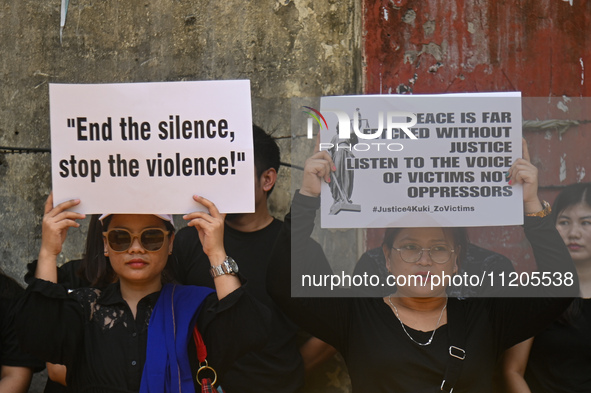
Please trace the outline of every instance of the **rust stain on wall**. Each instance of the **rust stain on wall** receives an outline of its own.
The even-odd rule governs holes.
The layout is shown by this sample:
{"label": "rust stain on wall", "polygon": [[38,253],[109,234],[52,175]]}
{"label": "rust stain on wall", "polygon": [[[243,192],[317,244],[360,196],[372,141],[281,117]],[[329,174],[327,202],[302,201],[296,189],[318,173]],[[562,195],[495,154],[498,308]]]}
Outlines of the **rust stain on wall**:
{"label": "rust stain on wall", "polygon": [[[585,83],[585,65],[591,64],[591,51],[589,41],[591,34],[591,1],[529,0],[486,1],[482,0],[380,0],[364,0],[364,92],[368,94],[399,93],[403,94],[500,91],[521,91],[524,97],[558,97],[558,102],[539,106],[533,104],[523,107],[524,119],[591,119],[591,110],[581,113],[573,112],[572,104],[563,98],[591,97],[591,83]],[[541,197],[553,202],[560,186],[579,181],[591,181],[591,159],[588,154],[591,136],[591,124],[584,123],[570,128],[562,134],[559,129],[541,130],[528,129],[523,133],[529,145],[533,163],[537,165],[540,173]],[[519,228],[470,229],[471,241],[502,253],[519,263],[518,269],[528,269],[534,261]],[[379,236],[369,233],[368,246],[376,246]]]}
{"label": "rust stain on wall", "polygon": [[[591,56],[587,48],[588,39],[591,35],[591,2],[580,2],[572,6],[564,2],[553,0],[531,1],[450,1],[438,0],[416,1],[373,1],[365,0],[364,38],[366,70],[365,75],[365,93],[377,93],[386,92],[418,74],[420,81],[413,88],[413,93],[432,93],[474,91],[498,91],[521,90],[525,96],[591,96],[591,86],[584,84],[584,63],[591,64]],[[436,74],[428,70],[438,63],[446,64]]]}

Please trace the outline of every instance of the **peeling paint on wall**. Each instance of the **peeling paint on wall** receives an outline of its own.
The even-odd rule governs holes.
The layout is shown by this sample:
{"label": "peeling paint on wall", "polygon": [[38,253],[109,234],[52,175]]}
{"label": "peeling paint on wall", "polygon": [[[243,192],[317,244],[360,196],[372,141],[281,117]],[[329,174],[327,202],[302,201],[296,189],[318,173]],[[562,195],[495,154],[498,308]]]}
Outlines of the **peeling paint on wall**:
{"label": "peeling paint on wall", "polygon": [[584,85],[584,63],[582,58],[579,59],[581,66],[581,85]]}
{"label": "peeling paint on wall", "polygon": [[406,4],[407,0],[390,0],[390,3],[394,9],[399,9],[404,5]]}
{"label": "peeling paint on wall", "polygon": [[560,182],[563,182],[566,178],[566,154],[562,154],[564,155],[560,157],[560,163],[559,176]]}
{"label": "peeling paint on wall", "polygon": [[414,26],[414,22],[416,18],[416,13],[414,10],[410,9],[404,14],[404,15],[402,19],[403,22]]}
{"label": "peeling paint on wall", "polygon": [[415,64],[420,56],[424,54],[429,54],[433,56],[437,62],[437,67],[432,71],[431,70],[433,66],[429,67],[429,72],[433,72],[442,65],[441,61],[443,60],[444,54],[444,50],[443,45],[439,45],[435,43],[431,42],[427,44],[423,44],[420,52],[413,50],[409,50],[405,52],[404,59],[404,63]]}
{"label": "peeling paint on wall", "polygon": [[557,108],[561,110],[566,113],[567,112],[569,111],[568,105],[566,104],[572,100],[568,97],[563,95],[562,100],[557,103]]}
{"label": "peeling paint on wall", "polygon": [[396,93],[399,94],[408,94],[406,93],[412,94],[412,87],[404,85],[405,84],[400,84],[396,89]]}
{"label": "peeling paint on wall", "polygon": [[60,44],[62,44],[63,38],[63,31],[65,26],[68,8],[69,2],[69,0],[62,0],[61,4],[60,15],[60,29],[59,33],[60,39]]}
{"label": "peeling paint on wall", "polygon": [[387,22],[388,20],[388,16],[389,18],[388,11],[385,7],[383,10],[384,14],[384,18]]}
{"label": "peeling paint on wall", "polygon": [[569,6],[573,6],[573,0],[564,0],[562,1],[567,2],[571,5]]}
{"label": "peeling paint on wall", "polygon": [[410,50],[406,52],[404,56],[404,64],[410,63],[411,64],[415,63],[416,59],[417,59],[418,55],[417,51],[413,50]]}
{"label": "peeling paint on wall", "polygon": [[429,67],[428,72],[431,73],[436,73],[439,68],[443,66],[444,65],[440,62],[437,62],[437,63]]}
{"label": "peeling paint on wall", "polygon": [[582,182],[585,177],[586,173],[585,169],[586,168],[577,166],[576,169],[576,176],[577,182]]}
{"label": "peeling paint on wall", "polygon": [[436,22],[434,21],[428,21],[423,24],[423,28],[425,36],[425,38],[427,38],[432,37],[435,32],[436,26]]}
{"label": "peeling paint on wall", "polygon": [[443,50],[441,46],[436,44],[432,42],[428,43],[430,44],[424,45],[423,46],[420,54],[421,54],[425,53],[430,54],[439,62],[443,60]]}
{"label": "peeling paint on wall", "polygon": [[[540,97],[561,95],[590,97],[591,83],[581,85],[581,60],[588,63],[589,11],[585,4],[590,1],[573,1],[573,7],[568,7],[560,0],[525,2],[521,0],[503,1],[456,1],[434,0],[423,1],[391,0],[378,2],[365,0],[365,22],[368,27],[365,40],[367,81],[366,92],[377,93],[379,89],[378,73],[383,72],[384,92],[390,86],[396,86],[417,72],[421,78],[421,83],[415,86],[415,93],[431,93],[473,91],[522,91],[523,96]],[[431,41],[442,46],[442,59],[446,66],[437,71],[437,77],[425,77],[434,63],[419,56],[415,59],[414,54]],[[405,56],[391,49],[397,45]],[[387,8],[388,22],[384,17]],[[447,39],[449,48],[443,46]],[[540,57],[550,61],[539,61]],[[400,23],[390,23],[390,19]]]}
{"label": "peeling paint on wall", "polygon": [[[416,82],[418,78],[418,74],[415,73],[413,77],[409,80],[409,85],[399,84],[397,88],[396,89],[396,93],[399,94],[412,94],[413,92],[413,87]],[[391,93],[392,92],[388,93],[391,94]]]}

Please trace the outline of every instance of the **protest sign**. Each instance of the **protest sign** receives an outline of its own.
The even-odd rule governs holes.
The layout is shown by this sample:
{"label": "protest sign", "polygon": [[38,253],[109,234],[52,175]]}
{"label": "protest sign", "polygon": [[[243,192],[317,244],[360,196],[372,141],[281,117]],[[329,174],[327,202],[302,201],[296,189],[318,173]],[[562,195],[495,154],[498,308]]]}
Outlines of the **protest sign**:
{"label": "protest sign", "polygon": [[321,225],[325,228],[356,228],[389,227],[519,225],[523,221],[522,192],[521,186],[509,185],[505,176],[512,163],[522,155],[521,125],[522,121],[520,93],[478,93],[474,94],[350,96],[322,97],[317,118],[322,120],[320,149],[330,152],[337,168],[329,184],[323,184],[321,207]]}
{"label": "protest sign", "polygon": [[50,115],[54,204],[76,198],[82,200],[75,210],[84,213],[162,213],[181,214],[198,210],[192,196],[201,195],[215,203],[222,213],[254,212],[254,174],[250,85],[248,80],[234,81],[170,82],[90,85],[50,84]]}

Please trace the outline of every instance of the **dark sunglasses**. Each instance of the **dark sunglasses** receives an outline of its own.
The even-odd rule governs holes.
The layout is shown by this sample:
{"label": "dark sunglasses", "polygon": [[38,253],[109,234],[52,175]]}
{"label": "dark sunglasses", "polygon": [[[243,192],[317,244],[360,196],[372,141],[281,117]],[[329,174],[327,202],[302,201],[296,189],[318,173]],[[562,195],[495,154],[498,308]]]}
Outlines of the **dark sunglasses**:
{"label": "dark sunglasses", "polygon": [[141,246],[147,251],[155,252],[160,250],[163,246],[165,237],[170,233],[170,231],[166,231],[160,228],[148,228],[143,230],[138,234],[133,234],[125,229],[112,229],[106,232],[103,232],[111,249],[117,252],[123,252],[128,250],[131,246],[135,238],[138,238]]}

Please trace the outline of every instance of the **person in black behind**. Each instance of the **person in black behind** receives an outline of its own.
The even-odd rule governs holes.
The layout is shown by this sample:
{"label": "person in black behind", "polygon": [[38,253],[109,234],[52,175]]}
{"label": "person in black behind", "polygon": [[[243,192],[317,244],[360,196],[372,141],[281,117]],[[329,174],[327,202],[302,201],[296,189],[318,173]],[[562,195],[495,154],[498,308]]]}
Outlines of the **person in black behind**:
{"label": "person in black behind", "polygon": [[[34,278],[39,278],[59,284],[70,290],[89,287],[102,289],[118,280],[108,260],[103,253],[102,225],[99,220],[100,214],[93,214],[90,219],[83,258],[70,261],[58,267],[56,276],[50,272],[37,272],[38,263],[37,259],[27,265],[27,272],[25,276],[25,281],[28,285],[33,282]],[[66,393],[66,366],[57,364],[47,363],[48,378],[43,393]]]}
{"label": "person in black behind", "polygon": [[512,393],[568,393],[591,392],[591,216],[591,183],[577,183],[565,187],[557,197],[553,205],[553,215],[556,227],[568,249],[575,264],[580,281],[580,297],[573,302],[560,318],[534,337],[507,350],[504,357],[504,373],[506,386],[503,392]]}
{"label": "person in black behind", "polygon": [[43,362],[22,351],[19,347],[15,332],[14,323],[14,316],[12,313],[12,305],[15,300],[24,293],[24,289],[15,281],[11,278],[7,276],[0,269],[0,365],[1,369],[0,374],[0,393],[26,393],[29,387],[33,373],[44,368]]}
{"label": "person in black behind", "polygon": [[[225,221],[224,236],[224,247],[240,264],[240,271],[249,282],[244,289],[272,310],[271,331],[266,346],[259,350],[250,352],[236,361],[227,374],[227,380],[223,387],[227,393],[267,392],[272,393],[292,393],[298,391],[304,383],[304,362],[298,349],[297,335],[298,329],[281,311],[268,295],[266,288],[266,277],[267,267],[271,262],[270,253],[278,233],[282,225],[282,221],[273,218],[268,211],[267,200],[274,187],[280,164],[280,151],[274,139],[261,128],[253,124],[254,161],[255,165],[255,212],[247,214],[228,214]],[[203,250],[194,228],[182,228],[175,237],[174,247],[177,260],[174,266],[174,277],[183,284],[213,287],[213,280],[210,274],[210,262]],[[309,357],[316,361],[319,352],[332,357],[333,351],[324,352],[325,347],[320,343]]]}

